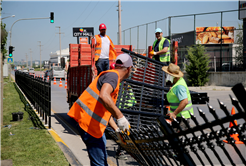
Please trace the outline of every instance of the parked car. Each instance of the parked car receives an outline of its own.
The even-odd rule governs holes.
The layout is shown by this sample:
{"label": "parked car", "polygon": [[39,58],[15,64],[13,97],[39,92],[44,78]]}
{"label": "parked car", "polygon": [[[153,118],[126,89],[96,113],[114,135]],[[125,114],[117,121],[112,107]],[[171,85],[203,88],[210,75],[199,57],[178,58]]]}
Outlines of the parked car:
{"label": "parked car", "polygon": [[60,78],[65,80],[65,70],[60,67],[62,66],[53,66],[50,71],[50,79],[52,79],[53,80],[55,76],[57,78],[55,79]]}
{"label": "parked car", "polygon": [[27,74],[29,73],[27,69],[25,68],[21,71]]}
{"label": "parked car", "polygon": [[30,68],[29,70],[29,74],[35,74],[34,68]]}

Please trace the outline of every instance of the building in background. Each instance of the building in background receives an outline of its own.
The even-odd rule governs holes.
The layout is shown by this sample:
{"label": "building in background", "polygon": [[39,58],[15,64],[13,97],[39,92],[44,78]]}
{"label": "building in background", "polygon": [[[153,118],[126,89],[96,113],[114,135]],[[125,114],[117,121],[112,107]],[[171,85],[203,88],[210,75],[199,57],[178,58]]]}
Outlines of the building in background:
{"label": "building in background", "polygon": [[[49,62],[50,66],[58,66],[58,62],[60,66],[61,61],[60,58],[60,50],[55,51],[57,52],[52,53],[51,51],[50,56]],[[61,51],[61,58],[65,58],[65,61],[66,63],[69,58],[69,48],[67,48],[62,50]]]}

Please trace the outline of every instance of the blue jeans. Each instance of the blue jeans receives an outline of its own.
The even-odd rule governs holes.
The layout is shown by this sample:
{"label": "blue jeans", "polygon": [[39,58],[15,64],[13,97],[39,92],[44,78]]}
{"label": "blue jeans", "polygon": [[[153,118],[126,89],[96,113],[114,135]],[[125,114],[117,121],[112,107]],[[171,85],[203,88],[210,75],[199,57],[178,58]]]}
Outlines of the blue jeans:
{"label": "blue jeans", "polygon": [[88,154],[90,159],[90,165],[93,166],[108,166],[107,161],[106,141],[106,139],[105,132],[101,138],[96,138],[92,136],[86,132],[77,124],[78,130],[83,141],[86,145]]}
{"label": "blue jeans", "polygon": [[95,64],[98,72],[98,75],[103,71],[109,70],[109,59],[103,59],[99,58],[96,62]]}

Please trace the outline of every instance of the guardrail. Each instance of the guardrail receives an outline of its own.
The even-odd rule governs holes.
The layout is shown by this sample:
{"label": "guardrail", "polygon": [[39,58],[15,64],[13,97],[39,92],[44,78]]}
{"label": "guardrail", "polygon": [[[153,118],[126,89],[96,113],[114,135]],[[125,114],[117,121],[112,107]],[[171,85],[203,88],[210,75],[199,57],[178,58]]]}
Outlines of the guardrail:
{"label": "guardrail", "polygon": [[[239,101],[235,99],[231,97],[232,103],[238,112],[234,114],[230,114],[226,107],[222,102],[218,100],[221,108],[225,115],[224,117],[219,117],[216,110],[212,106],[208,104],[209,100],[206,94],[193,94],[192,102],[196,102],[201,104],[206,103],[211,114],[215,119],[210,122],[202,110],[198,108],[199,114],[198,118],[191,114],[190,124],[183,118],[187,130],[182,130],[178,123],[176,124],[181,132],[175,132],[170,124],[166,120],[166,116],[167,108],[165,107],[168,103],[165,98],[166,91],[165,84],[165,74],[161,69],[162,65],[158,62],[130,51],[125,50],[124,52],[129,53],[133,60],[135,71],[130,75],[131,79],[124,80],[121,84],[118,99],[116,104],[120,109],[131,124],[130,135],[126,133],[120,133],[123,141],[118,140],[116,133],[108,127],[105,133],[121,146],[141,165],[157,166],[164,165],[227,165],[235,165],[240,162],[246,165],[245,154],[243,155],[246,142],[246,137],[244,136],[246,129],[246,105],[245,101],[246,92],[241,83],[232,88],[235,95]],[[236,119],[242,119],[245,123],[238,125],[236,124]],[[236,145],[237,141],[241,141],[242,146]],[[229,123],[233,125],[229,127],[223,127]],[[233,150],[233,156],[229,153]],[[243,110],[239,105],[240,101]],[[171,124],[175,125],[176,121]],[[229,144],[225,144],[226,140]]]}
{"label": "guardrail", "polygon": [[29,75],[25,73],[18,71],[16,71],[15,74],[15,81],[16,83],[21,89],[25,94],[28,99],[36,109],[42,120],[44,120],[45,125],[48,125],[49,128],[51,128],[51,83],[50,81],[48,82],[43,81],[43,79],[39,77],[34,78],[34,76],[33,75]]}

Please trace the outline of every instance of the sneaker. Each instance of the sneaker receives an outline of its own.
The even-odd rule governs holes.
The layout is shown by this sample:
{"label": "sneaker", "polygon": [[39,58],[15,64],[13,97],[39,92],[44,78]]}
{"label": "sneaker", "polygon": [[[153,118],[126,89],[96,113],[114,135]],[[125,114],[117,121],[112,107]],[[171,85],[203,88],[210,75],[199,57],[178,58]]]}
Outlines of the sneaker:
{"label": "sneaker", "polygon": [[119,152],[121,153],[116,153],[115,158],[118,159],[123,160],[127,160],[128,159],[124,152]]}

